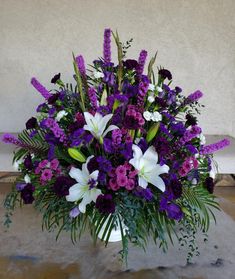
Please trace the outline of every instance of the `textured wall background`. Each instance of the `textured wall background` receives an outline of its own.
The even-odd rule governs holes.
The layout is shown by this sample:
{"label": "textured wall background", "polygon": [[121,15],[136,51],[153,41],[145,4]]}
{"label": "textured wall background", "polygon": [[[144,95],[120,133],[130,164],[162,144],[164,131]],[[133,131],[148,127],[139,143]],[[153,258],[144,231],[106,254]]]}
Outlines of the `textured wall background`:
{"label": "textured wall background", "polygon": [[229,0],[102,0],[0,0],[0,132],[7,131],[19,131],[24,127],[24,123],[32,114],[37,104],[42,100],[30,85],[30,76],[35,76],[45,85],[49,87],[51,78],[55,73],[60,72],[70,81],[72,71],[71,54],[73,50],[76,54],[83,53],[88,63],[102,54],[102,39],[104,27],[118,28],[122,40],[133,37],[134,41],[131,53],[135,58],[143,47],[149,51],[149,55],[153,55],[156,49],[158,50],[158,64],[163,65],[172,71],[175,85],[180,85],[187,95],[197,89],[202,90],[205,94],[203,102],[206,106],[201,120],[205,133],[214,134],[229,134],[235,136],[235,96],[234,92],[235,84],[235,0]]}

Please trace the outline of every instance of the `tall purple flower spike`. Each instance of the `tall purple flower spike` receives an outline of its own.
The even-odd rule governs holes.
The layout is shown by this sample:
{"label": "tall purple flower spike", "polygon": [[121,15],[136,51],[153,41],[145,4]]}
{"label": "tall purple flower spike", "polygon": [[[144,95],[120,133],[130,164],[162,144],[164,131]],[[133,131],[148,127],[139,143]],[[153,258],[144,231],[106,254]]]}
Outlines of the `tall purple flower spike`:
{"label": "tall purple flower spike", "polygon": [[108,28],[104,30],[104,35],[103,52],[103,57],[105,62],[107,63],[111,62],[111,29]]}
{"label": "tall purple flower spike", "polygon": [[220,141],[219,142],[204,146],[200,152],[200,153],[204,155],[207,154],[211,154],[230,145],[230,141],[229,140],[225,138],[226,139],[224,139]]}
{"label": "tall purple flower spike", "polygon": [[137,68],[137,73],[139,76],[143,74],[145,64],[147,56],[147,51],[145,50],[141,50],[138,61],[138,65],[139,64]]}
{"label": "tall purple flower spike", "polygon": [[79,70],[82,76],[85,76],[86,74],[85,64],[84,59],[82,55],[80,55],[76,57],[76,62]]}
{"label": "tall purple flower spike", "polygon": [[96,91],[94,87],[92,87],[88,89],[88,96],[92,106],[93,106],[94,109],[97,109],[98,107],[98,102],[96,94]]}
{"label": "tall purple flower spike", "polygon": [[31,83],[36,90],[47,100],[52,96],[48,90],[34,77],[31,79]]}
{"label": "tall purple flower spike", "polygon": [[198,101],[202,96],[203,98],[203,93],[199,90],[195,91],[195,92],[190,94],[186,99],[186,103],[190,103]]}

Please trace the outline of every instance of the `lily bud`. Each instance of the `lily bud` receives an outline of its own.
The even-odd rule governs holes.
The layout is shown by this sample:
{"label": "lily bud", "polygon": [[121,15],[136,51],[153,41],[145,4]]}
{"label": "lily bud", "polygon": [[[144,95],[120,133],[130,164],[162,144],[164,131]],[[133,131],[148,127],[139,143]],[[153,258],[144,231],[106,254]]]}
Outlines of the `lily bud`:
{"label": "lily bud", "polygon": [[71,157],[76,160],[82,163],[86,161],[86,159],[82,152],[79,150],[75,148],[68,148],[68,152]]}
{"label": "lily bud", "polygon": [[154,123],[150,128],[147,134],[146,140],[148,141],[146,142],[150,142],[156,135],[158,131],[160,124],[160,122],[156,122],[158,123]]}

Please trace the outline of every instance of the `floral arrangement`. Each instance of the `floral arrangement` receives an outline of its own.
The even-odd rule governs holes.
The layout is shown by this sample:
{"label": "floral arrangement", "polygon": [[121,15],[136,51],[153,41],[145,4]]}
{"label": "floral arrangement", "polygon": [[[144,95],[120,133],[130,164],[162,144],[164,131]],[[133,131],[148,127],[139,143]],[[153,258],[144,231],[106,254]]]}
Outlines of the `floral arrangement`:
{"label": "floral arrangement", "polygon": [[[35,77],[30,82],[45,100],[37,109],[37,116],[29,119],[26,123],[26,129],[16,137],[9,134],[3,135],[3,142],[15,145],[14,164],[21,174],[18,178],[16,184],[5,200],[5,206],[7,210],[5,224],[9,225],[12,212],[17,204],[33,204],[42,214],[43,227],[50,231],[58,228],[58,236],[62,230],[70,231],[73,243],[88,228],[95,242],[98,237],[107,244],[113,231],[118,228],[121,232],[122,247],[121,256],[126,258],[128,250],[128,243],[133,243],[144,248],[150,238],[163,249],[167,248],[169,241],[173,241],[172,235],[176,236],[181,246],[189,245],[188,261],[193,255],[199,254],[194,233],[200,231],[204,234],[208,231],[211,216],[215,218],[213,211],[218,205],[213,194],[212,153],[228,145],[228,139],[207,146],[196,116],[202,106],[197,101],[204,95],[198,90],[185,98],[180,87],[171,87],[172,75],[170,71],[160,67],[156,76],[153,70],[156,54],[150,61],[145,75],[144,70],[147,58],[147,51],[141,50],[138,60],[127,59],[126,55],[133,39],[121,44],[117,31],[113,33],[109,28],[104,30],[103,57],[94,61],[89,70],[86,68],[83,56],[73,56],[74,76],[74,85],[63,82],[59,73],[50,81],[58,88],[49,92]],[[117,45],[118,63],[113,62],[111,56],[111,35]]]}

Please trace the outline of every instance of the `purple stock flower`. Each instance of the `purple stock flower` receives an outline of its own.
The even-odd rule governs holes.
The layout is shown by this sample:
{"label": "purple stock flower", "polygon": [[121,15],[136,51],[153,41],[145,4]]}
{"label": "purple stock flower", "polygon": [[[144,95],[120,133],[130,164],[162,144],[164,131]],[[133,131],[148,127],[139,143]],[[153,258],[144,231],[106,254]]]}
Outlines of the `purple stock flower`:
{"label": "purple stock flower", "polygon": [[211,154],[230,145],[230,141],[226,138],[222,140],[216,143],[214,143],[209,145],[203,146],[201,151],[199,152],[204,155],[207,154]]}
{"label": "purple stock flower", "polygon": [[82,55],[80,55],[75,58],[77,59],[75,59],[79,70],[82,76],[85,76],[86,74],[85,64],[84,59]]}
{"label": "purple stock flower", "polygon": [[88,90],[88,95],[91,105],[94,109],[97,109],[98,105],[98,99],[97,101],[96,91],[94,87],[90,87]]}
{"label": "purple stock flower", "polygon": [[111,62],[111,29],[107,28],[104,31],[104,35],[103,52],[103,57],[105,62],[107,63]]}
{"label": "purple stock flower", "polygon": [[100,213],[107,214],[111,214],[115,212],[115,203],[112,198],[112,195],[110,194],[106,194],[104,195],[99,195],[96,201],[96,207],[99,211]]}
{"label": "purple stock flower", "polygon": [[51,95],[51,93],[37,80],[34,76],[31,80],[31,83],[36,90],[46,99],[48,100]]}
{"label": "purple stock flower", "polygon": [[24,204],[32,204],[34,200],[33,193],[35,189],[35,187],[30,183],[29,183],[25,185],[26,186],[20,191],[22,200],[23,200]]}
{"label": "purple stock flower", "polygon": [[114,73],[113,73],[109,71],[105,71],[104,74],[104,76],[103,81],[107,83],[108,85],[113,86],[114,84],[115,78]]}
{"label": "purple stock flower", "polygon": [[69,195],[69,188],[76,183],[76,181],[69,177],[65,176],[58,176],[53,186],[53,190],[58,197],[63,197],[67,195]]}
{"label": "purple stock flower", "polygon": [[145,64],[147,56],[147,51],[145,50],[141,50],[138,61],[137,73],[140,77],[143,73]]}
{"label": "purple stock flower", "polygon": [[20,141],[13,135],[7,133],[3,135],[2,140],[4,143],[9,144],[13,144],[19,146],[23,145],[22,144],[21,141]]}
{"label": "purple stock flower", "polygon": [[170,192],[166,191],[161,197],[159,210],[162,211],[166,211],[167,214],[169,218],[179,221],[183,218],[184,215],[179,205],[176,204],[171,202],[173,198],[173,196]]}
{"label": "purple stock flower", "polygon": [[190,103],[198,101],[203,95],[204,94],[200,91],[199,90],[195,91],[194,93],[192,93],[187,97],[185,102],[188,103]]}
{"label": "purple stock flower", "polygon": [[124,120],[124,127],[128,129],[137,129],[143,126],[145,122],[143,117],[142,115],[135,106],[131,105],[129,105],[126,112]]}
{"label": "purple stock flower", "polygon": [[137,103],[138,107],[142,108],[144,105],[144,99],[146,95],[148,90],[149,84],[150,83],[148,77],[143,75],[142,74],[141,80],[139,84],[137,100]]}
{"label": "purple stock flower", "polygon": [[26,124],[26,129],[32,129],[36,128],[37,124],[37,119],[35,117],[31,117],[26,123],[25,126]]}

